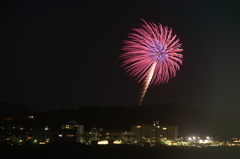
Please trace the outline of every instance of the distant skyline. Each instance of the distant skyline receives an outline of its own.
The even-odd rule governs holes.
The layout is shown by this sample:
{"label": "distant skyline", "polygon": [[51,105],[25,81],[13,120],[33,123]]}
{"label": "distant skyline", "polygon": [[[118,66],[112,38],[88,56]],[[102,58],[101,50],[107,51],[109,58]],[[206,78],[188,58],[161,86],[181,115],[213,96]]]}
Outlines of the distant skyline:
{"label": "distant skyline", "polygon": [[240,5],[238,1],[225,1],[221,0],[216,2],[204,0],[200,1],[156,1],[116,2],[106,3],[98,1],[65,1],[61,0],[55,1],[12,1],[0,2],[0,27],[2,46],[0,50],[0,70],[1,74],[0,83],[0,101],[26,105],[33,110],[42,111],[54,109],[58,110],[63,108],[72,109],[89,105],[100,106],[137,106],[141,88],[140,84],[123,72],[125,68],[121,67],[122,61],[119,57],[123,52],[121,49],[128,34],[134,28],[139,28],[143,23],[140,18],[144,19],[149,22],[159,23],[169,26],[181,41],[183,50],[183,64],[175,77],[166,84],[161,84],[157,86],[150,86],[142,104],[151,105],[171,102],[178,103],[191,107],[197,107],[211,113],[240,113],[240,52],[240,38]]}

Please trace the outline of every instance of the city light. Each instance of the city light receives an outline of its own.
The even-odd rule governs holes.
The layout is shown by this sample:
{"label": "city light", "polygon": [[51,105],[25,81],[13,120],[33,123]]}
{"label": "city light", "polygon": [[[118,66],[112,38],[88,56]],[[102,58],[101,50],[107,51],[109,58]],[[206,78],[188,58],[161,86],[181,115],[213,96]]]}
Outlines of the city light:
{"label": "city light", "polygon": [[108,140],[101,140],[103,141],[98,141],[98,145],[107,145],[108,144]]}
{"label": "city light", "polygon": [[122,144],[122,141],[121,140],[117,140],[112,143],[116,144]]}

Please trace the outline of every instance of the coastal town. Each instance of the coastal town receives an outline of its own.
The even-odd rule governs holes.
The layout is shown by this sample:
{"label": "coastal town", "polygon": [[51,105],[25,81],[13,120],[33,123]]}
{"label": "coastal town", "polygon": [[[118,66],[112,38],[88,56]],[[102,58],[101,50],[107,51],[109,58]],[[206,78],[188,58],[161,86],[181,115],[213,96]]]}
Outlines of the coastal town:
{"label": "coastal town", "polygon": [[157,121],[152,121],[152,123],[146,124],[142,124],[130,125],[130,131],[116,130],[105,130],[104,127],[93,127],[89,130],[84,130],[84,125],[74,120],[64,122],[60,127],[51,127],[47,126],[38,128],[33,128],[30,126],[35,124],[35,118],[32,114],[20,120],[11,118],[5,118],[1,119],[0,126],[0,145],[4,146],[19,145],[32,145],[30,146],[39,145],[49,145],[53,144],[57,145],[64,144],[99,145],[116,145],[123,144],[127,145],[150,146],[189,146],[203,148],[201,147],[218,146],[240,146],[240,139],[236,137],[233,137],[229,140],[222,140],[212,136],[179,136],[178,129],[180,128],[176,125],[163,125]]}

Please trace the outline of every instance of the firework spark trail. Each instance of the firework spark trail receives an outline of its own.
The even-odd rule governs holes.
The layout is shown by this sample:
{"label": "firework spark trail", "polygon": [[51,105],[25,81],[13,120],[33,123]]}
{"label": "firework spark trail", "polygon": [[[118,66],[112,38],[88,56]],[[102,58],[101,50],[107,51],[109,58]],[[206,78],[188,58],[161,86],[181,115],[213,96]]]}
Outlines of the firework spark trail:
{"label": "firework spark trail", "polygon": [[139,103],[138,106],[141,106],[143,100],[147,90],[150,82],[153,76],[154,71],[156,66],[156,62],[154,62],[150,69],[150,70],[145,80],[142,90],[140,97]]}
{"label": "firework spark trail", "polygon": [[176,39],[176,35],[172,35],[172,29],[165,26],[163,28],[161,24],[157,25],[153,23],[148,23],[143,20],[144,23],[141,28],[133,29],[136,33],[130,33],[128,37],[130,40],[123,41],[126,45],[121,49],[126,52],[119,56],[124,60],[122,66],[125,66],[126,71],[130,76],[134,76],[138,82],[140,82],[144,85],[140,97],[139,106],[141,105],[149,84],[158,85],[161,83],[167,83],[169,79],[176,76],[176,71],[180,70],[179,64],[182,64],[183,55],[178,52],[184,51],[181,48],[181,44],[179,44],[179,39]]}

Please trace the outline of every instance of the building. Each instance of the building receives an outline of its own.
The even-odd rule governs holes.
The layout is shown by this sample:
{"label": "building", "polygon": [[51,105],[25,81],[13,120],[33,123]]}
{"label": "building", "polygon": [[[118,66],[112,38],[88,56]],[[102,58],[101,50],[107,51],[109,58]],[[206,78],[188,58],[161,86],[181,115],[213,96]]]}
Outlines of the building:
{"label": "building", "polygon": [[73,120],[67,123],[65,124],[67,125],[61,125],[61,129],[70,130],[75,130],[76,132],[76,142],[84,142],[83,138],[84,130],[84,125],[79,125],[78,122],[76,122]]}
{"label": "building", "polygon": [[153,121],[153,123],[151,124],[147,124],[133,125],[131,126],[131,130],[134,136],[134,139],[136,143],[141,143],[146,142],[151,143],[155,143],[159,142],[159,143],[165,140],[176,140],[178,136],[178,126],[161,125],[160,126],[159,121]]}
{"label": "building", "polygon": [[131,143],[132,141],[132,133],[130,132],[118,130],[101,130],[103,131],[98,131],[98,139],[101,140],[106,140],[121,141],[121,143]]}
{"label": "building", "polygon": [[98,136],[97,138],[98,134],[97,130],[94,126],[93,128],[90,129],[92,130],[84,132],[84,134],[83,138],[86,143],[89,143],[94,142],[98,140]]}
{"label": "building", "polygon": [[46,127],[42,129],[34,129],[28,132],[28,135],[27,140],[31,142],[32,143],[40,144],[57,143],[75,143],[76,141],[76,132],[75,130],[59,129],[51,129],[48,127]]}
{"label": "building", "polygon": [[127,144],[132,143],[132,133],[130,132],[119,130],[103,130],[103,128],[99,128],[98,131],[96,127],[92,127],[90,131],[86,131],[84,134],[84,141],[85,139],[86,143],[90,143],[107,144]]}

